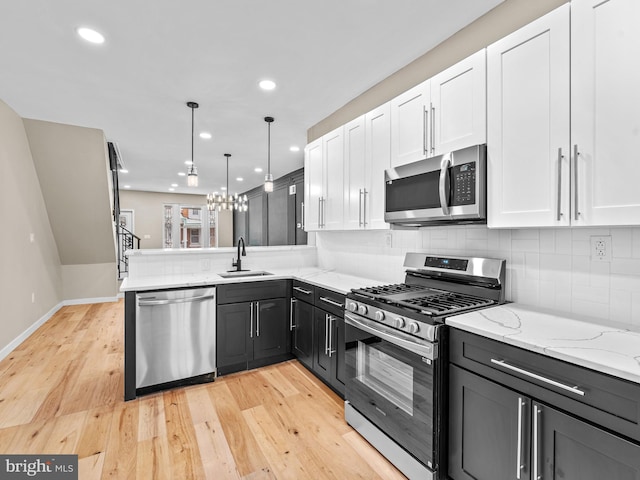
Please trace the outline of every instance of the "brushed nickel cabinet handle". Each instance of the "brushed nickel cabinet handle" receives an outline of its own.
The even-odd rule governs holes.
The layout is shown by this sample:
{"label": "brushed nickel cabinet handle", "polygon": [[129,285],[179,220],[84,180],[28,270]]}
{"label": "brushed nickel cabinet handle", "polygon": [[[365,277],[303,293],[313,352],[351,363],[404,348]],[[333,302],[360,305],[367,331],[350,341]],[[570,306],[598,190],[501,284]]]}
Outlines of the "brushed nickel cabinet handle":
{"label": "brushed nickel cabinet handle", "polygon": [[533,469],[532,476],[533,480],[541,480],[542,476],[539,471],[539,417],[541,416],[542,410],[537,405],[533,405],[533,452],[532,465]]}
{"label": "brushed nickel cabinet handle", "polygon": [[255,302],[256,316],[256,337],[259,337],[260,335],[260,309],[259,311],[260,305],[258,301]]}
{"label": "brushed nickel cabinet handle", "polygon": [[428,142],[429,122],[428,124],[429,113],[425,105],[424,107],[423,105],[423,154],[426,156],[428,153]]}
{"label": "brushed nickel cabinet handle", "polygon": [[524,414],[523,410],[525,406],[525,402],[522,397],[518,397],[518,412],[517,435],[517,445],[516,460],[517,466],[516,475],[516,479],[519,480],[521,479],[522,471],[524,469],[522,452],[523,448],[523,418]]}
{"label": "brushed nickel cabinet handle", "polygon": [[322,301],[330,304],[337,307],[342,308],[345,306],[343,305],[345,304],[336,302],[329,298],[325,297],[320,297],[321,302]]}
{"label": "brushed nickel cabinet handle", "polygon": [[432,154],[435,153],[435,108],[432,103],[431,106],[431,150]]}
{"label": "brushed nickel cabinet handle", "polygon": [[294,306],[298,299],[292,298],[290,300],[290,331],[291,331],[298,326],[294,323]]}
{"label": "brushed nickel cabinet handle", "polygon": [[254,313],[254,309],[253,311],[254,304],[252,301],[250,304],[250,338],[253,338],[253,331]]}
{"label": "brushed nickel cabinet handle", "polygon": [[298,292],[302,293],[306,295],[308,295],[312,293],[310,290],[307,290],[297,286],[294,286],[293,289],[294,290]]}
{"label": "brushed nickel cabinet handle", "polygon": [[367,188],[363,189],[363,226],[366,227],[367,225],[367,197],[368,193],[366,189]]}
{"label": "brushed nickel cabinet handle", "polygon": [[363,193],[362,189],[359,189],[359,226],[361,227],[363,223],[362,222],[362,201]]}
{"label": "brushed nickel cabinet handle", "polygon": [[558,187],[557,196],[558,194],[557,203],[557,221],[560,221],[562,216],[561,208],[562,198],[562,161],[564,157],[562,154],[562,148],[558,148]]}
{"label": "brushed nickel cabinet handle", "polygon": [[574,146],[574,219],[577,221],[579,218],[580,213],[579,212],[579,208],[578,181],[579,183],[578,174],[578,161],[579,153],[577,143]]}
{"label": "brushed nickel cabinet handle", "polygon": [[492,358],[490,362],[509,370],[514,371],[523,375],[527,376],[570,392],[581,396],[585,396],[585,392],[581,390],[576,386],[572,386],[556,381],[526,370],[520,368],[510,364],[502,360]]}

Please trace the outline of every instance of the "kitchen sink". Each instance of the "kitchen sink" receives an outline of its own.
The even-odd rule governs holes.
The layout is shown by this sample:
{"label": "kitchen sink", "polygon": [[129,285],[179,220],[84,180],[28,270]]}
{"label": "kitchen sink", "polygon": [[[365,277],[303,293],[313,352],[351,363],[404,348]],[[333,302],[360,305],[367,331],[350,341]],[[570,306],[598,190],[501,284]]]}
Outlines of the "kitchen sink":
{"label": "kitchen sink", "polygon": [[224,278],[252,277],[261,276],[274,275],[270,272],[257,270],[242,270],[238,271],[234,270],[233,271],[229,271],[221,273],[218,273],[218,275]]}

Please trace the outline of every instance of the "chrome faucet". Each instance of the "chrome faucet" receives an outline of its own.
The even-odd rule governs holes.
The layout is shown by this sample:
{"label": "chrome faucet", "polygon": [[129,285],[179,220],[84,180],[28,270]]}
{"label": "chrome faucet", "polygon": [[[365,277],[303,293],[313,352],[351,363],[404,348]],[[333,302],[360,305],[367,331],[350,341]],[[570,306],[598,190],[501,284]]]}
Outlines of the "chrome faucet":
{"label": "chrome faucet", "polygon": [[[236,267],[236,271],[240,271],[242,270],[241,265],[241,255],[246,257],[245,242],[243,238],[244,237],[239,237],[237,244],[237,261],[232,261],[232,267]],[[242,242],[242,251],[240,250],[240,246]]]}

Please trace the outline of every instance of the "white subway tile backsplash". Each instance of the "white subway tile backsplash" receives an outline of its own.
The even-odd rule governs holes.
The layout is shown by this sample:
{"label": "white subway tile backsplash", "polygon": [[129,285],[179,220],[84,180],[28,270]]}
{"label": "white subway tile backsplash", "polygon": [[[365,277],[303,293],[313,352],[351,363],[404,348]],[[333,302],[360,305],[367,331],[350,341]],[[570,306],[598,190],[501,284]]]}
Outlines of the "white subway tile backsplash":
{"label": "white subway tile backsplash", "polygon": [[[319,232],[317,236],[319,266],[383,281],[398,282],[404,279],[403,259],[406,251],[421,251],[444,255],[473,255],[507,259],[506,299],[541,307],[618,321],[640,327],[640,227],[624,228],[562,228],[510,230],[489,229],[485,226],[471,225],[464,226],[430,227],[412,230],[397,230],[377,232]],[[612,235],[612,263],[592,261],[590,257],[590,239],[591,235]],[[386,237],[392,234],[392,247],[386,246]]]}

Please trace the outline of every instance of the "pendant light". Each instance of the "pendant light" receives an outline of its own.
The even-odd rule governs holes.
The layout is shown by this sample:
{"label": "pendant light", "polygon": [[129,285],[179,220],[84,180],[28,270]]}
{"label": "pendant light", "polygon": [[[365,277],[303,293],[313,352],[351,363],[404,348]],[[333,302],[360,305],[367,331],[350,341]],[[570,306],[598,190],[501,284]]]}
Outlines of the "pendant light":
{"label": "pendant light", "polygon": [[265,176],[264,191],[268,193],[273,191],[273,177],[270,171],[270,149],[271,151],[270,144],[270,127],[275,118],[268,116],[264,118],[264,119],[268,126],[268,168],[267,173]]}
{"label": "pendant light", "polygon": [[235,210],[245,212],[248,210],[248,199],[246,195],[241,196],[236,194],[235,196],[230,194],[228,185],[229,171],[229,158],[231,154],[225,152],[226,162],[226,191],[221,195],[216,196],[215,192],[207,195],[207,207],[209,211],[218,210],[218,211],[225,210]]}
{"label": "pendant light", "polygon": [[191,110],[192,115],[191,116],[191,163],[190,167],[188,171],[187,182],[188,187],[198,187],[198,180],[197,169],[194,163],[194,113],[195,109],[199,107],[198,103],[190,101],[186,104]]}

